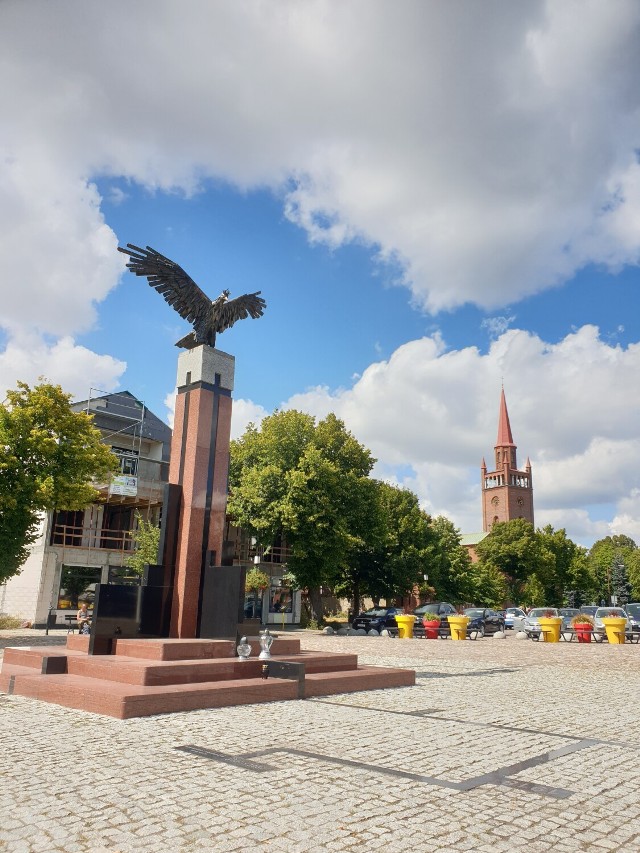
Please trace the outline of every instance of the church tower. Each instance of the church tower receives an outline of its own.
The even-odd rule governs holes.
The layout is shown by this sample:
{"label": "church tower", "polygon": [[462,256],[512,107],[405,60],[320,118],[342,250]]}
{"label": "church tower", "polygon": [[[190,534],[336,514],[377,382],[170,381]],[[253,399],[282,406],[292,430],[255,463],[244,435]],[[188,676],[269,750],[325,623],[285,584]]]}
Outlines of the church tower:
{"label": "church tower", "polygon": [[494,523],[507,521],[518,518],[523,518],[534,524],[532,476],[530,460],[527,458],[524,470],[518,470],[516,455],[517,449],[512,436],[504,391],[503,387],[501,393],[497,441],[495,447],[495,463],[494,470],[488,472],[486,462],[482,459],[481,472],[483,517],[483,531],[490,532]]}

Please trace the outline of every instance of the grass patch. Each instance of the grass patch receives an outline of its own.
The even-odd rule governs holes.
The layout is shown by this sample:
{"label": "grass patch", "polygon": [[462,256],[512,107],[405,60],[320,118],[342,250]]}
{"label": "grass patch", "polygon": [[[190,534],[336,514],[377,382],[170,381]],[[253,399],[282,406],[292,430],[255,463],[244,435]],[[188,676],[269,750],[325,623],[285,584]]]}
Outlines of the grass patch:
{"label": "grass patch", "polygon": [[13,629],[21,627],[21,626],[25,620],[20,618],[4,615],[0,615],[0,630],[7,629]]}

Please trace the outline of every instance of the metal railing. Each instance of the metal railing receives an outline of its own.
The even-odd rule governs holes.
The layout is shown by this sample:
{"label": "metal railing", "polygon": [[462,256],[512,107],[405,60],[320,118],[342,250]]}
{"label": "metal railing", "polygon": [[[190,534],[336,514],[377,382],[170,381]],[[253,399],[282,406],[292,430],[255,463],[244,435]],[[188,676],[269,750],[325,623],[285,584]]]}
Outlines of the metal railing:
{"label": "metal railing", "polygon": [[130,552],[134,550],[134,545],[132,537],[132,531],[103,529],[60,524],[56,524],[52,526],[50,538],[50,545],[66,548],[78,548],[115,551],[122,552]]}
{"label": "metal railing", "polygon": [[286,545],[276,546],[264,546],[252,544],[248,541],[240,541],[236,540],[234,543],[234,561],[242,563],[255,563],[255,557],[259,557],[259,562],[263,563],[286,564],[291,555],[291,551],[290,547]]}

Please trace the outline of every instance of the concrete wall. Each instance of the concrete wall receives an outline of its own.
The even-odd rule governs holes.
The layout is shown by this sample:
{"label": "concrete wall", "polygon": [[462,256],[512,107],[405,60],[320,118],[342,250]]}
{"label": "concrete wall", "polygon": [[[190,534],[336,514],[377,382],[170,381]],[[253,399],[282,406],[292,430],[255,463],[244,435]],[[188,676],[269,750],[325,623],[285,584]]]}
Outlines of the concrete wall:
{"label": "concrete wall", "polygon": [[49,527],[49,516],[41,518],[38,538],[33,545],[27,559],[21,568],[20,573],[9,579],[4,585],[0,586],[0,614],[18,617],[32,622],[36,621],[36,613],[38,600],[41,590],[47,538]]}

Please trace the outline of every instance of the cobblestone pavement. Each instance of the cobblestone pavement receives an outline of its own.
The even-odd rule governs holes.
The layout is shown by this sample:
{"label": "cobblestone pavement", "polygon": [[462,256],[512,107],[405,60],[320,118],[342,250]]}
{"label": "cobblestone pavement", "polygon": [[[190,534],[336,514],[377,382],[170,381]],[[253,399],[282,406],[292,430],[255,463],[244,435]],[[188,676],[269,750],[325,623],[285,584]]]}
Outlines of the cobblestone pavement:
{"label": "cobblestone pavement", "polygon": [[[577,851],[633,850],[640,846],[640,798],[636,778],[640,733],[640,646],[550,644],[492,639],[464,642],[325,636],[300,631],[304,649],[356,651],[362,663],[416,668],[416,687],[118,721],[0,693],[1,783],[0,795],[0,849],[16,853],[110,853],[184,851],[399,851],[407,849],[573,853]],[[66,641],[66,634],[44,637],[41,631],[0,632],[0,647]]]}

